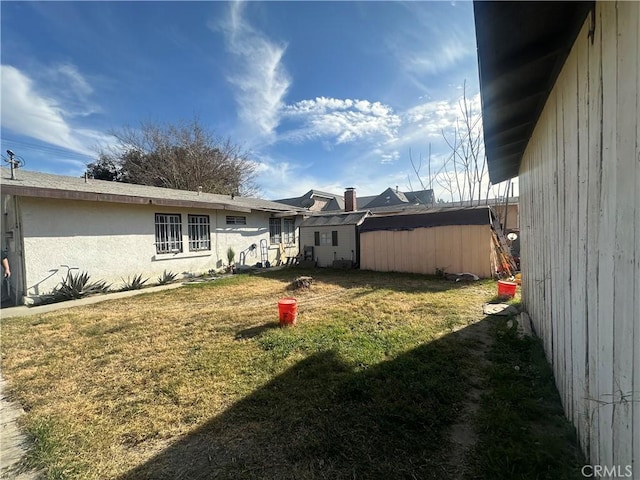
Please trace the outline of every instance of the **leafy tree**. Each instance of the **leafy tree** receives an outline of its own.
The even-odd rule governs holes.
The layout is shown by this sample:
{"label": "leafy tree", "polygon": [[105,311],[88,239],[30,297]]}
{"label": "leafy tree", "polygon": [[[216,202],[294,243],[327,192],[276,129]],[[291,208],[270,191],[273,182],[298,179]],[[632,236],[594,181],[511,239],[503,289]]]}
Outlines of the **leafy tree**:
{"label": "leafy tree", "polygon": [[101,153],[97,161],[87,165],[87,172],[90,177],[100,180],[114,181],[118,181],[120,176],[118,167],[112,158],[102,153]]}
{"label": "leafy tree", "polygon": [[101,152],[97,161],[87,166],[87,172],[92,178],[187,190],[197,190],[199,186],[206,192],[210,193],[251,195],[258,193],[254,181],[256,169],[256,164],[248,158],[248,153],[227,139],[220,138],[203,128],[196,118],[188,123],[162,125],[150,122],[142,123],[138,129],[127,127],[111,132],[117,143],[105,151]]}

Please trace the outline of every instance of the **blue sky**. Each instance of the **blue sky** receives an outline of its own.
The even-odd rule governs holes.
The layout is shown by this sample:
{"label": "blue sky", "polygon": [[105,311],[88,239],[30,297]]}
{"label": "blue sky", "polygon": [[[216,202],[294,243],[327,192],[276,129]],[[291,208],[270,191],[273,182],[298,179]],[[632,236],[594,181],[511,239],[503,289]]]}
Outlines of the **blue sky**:
{"label": "blue sky", "polygon": [[9,148],[25,160],[29,170],[80,176],[88,163],[96,158],[96,149],[111,143],[110,131],[129,125],[135,127],[142,121],[165,123],[188,121],[197,116],[203,125],[249,150],[251,159],[257,162],[261,197],[274,199],[300,195],[312,188],[340,193],[347,187],[355,187],[360,195],[378,194],[390,185],[408,191],[410,177],[415,190],[419,188],[408,155],[426,157],[431,142],[433,171],[451,154],[441,134],[450,131],[460,113],[459,104],[465,81],[468,98],[479,108],[476,46],[472,2],[1,2],[2,52],[2,152]]}

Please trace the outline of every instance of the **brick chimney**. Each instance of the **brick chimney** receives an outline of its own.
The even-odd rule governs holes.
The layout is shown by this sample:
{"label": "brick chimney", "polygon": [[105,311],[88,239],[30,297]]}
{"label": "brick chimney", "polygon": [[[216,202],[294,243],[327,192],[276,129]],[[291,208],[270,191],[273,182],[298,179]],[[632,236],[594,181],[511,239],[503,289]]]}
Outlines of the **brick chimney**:
{"label": "brick chimney", "polygon": [[345,212],[351,212],[357,210],[357,202],[355,188],[351,187],[347,187],[344,195],[345,207]]}

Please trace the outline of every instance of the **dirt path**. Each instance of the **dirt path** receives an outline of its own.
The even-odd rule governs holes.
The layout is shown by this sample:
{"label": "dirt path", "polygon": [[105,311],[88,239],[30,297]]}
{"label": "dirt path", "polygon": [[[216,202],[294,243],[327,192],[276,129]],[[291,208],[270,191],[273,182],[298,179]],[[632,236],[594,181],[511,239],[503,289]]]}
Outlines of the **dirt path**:
{"label": "dirt path", "polygon": [[481,397],[486,391],[486,380],[482,372],[491,362],[486,358],[494,340],[491,333],[491,320],[484,319],[459,330],[455,333],[461,341],[469,342],[469,347],[465,347],[466,352],[471,358],[471,363],[474,367],[467,372],[468,393],[460,412],[458,420],[450,429],[449,438],[452,444],[452,448],[448,455],[447,464],[448,479],[463,479],[469,468],[467,461],[477,442],[477,434],[473,423],[479,410]]}

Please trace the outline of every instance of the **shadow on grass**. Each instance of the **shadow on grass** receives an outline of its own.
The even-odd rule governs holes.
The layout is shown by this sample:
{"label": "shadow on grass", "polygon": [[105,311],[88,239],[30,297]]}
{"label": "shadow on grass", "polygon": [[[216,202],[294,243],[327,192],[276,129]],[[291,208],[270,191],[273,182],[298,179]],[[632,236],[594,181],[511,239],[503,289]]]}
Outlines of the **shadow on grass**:
{"label": "shadow on grass", "polygon": [[237,332],[235,336],[235,340],[241,340],[250,339],[260,335],[266,331],[275,328],[279,328],[279,322],[267,322],[265,324],[241,330]]}
{"label": "shadow on grass", "polygon": [[[371,479],[408,478],[447,478],[443,461],[448,449],[447,429],[455,420],[466,393],[465,369],[470,366],[461,348],[467,341],[454,333],[369,368],[356,369],[332,351],[316,353],[299,362],[269,383],[175,443],[146,463],[128,472],[119,480],[150,479],[198,479],[213,478],[236,479],[256,478],[263,479],[362,478]],[[249,333],[256,335],[273,325],[266,324]],[[478,328],[477,324],[467,328]]]}

